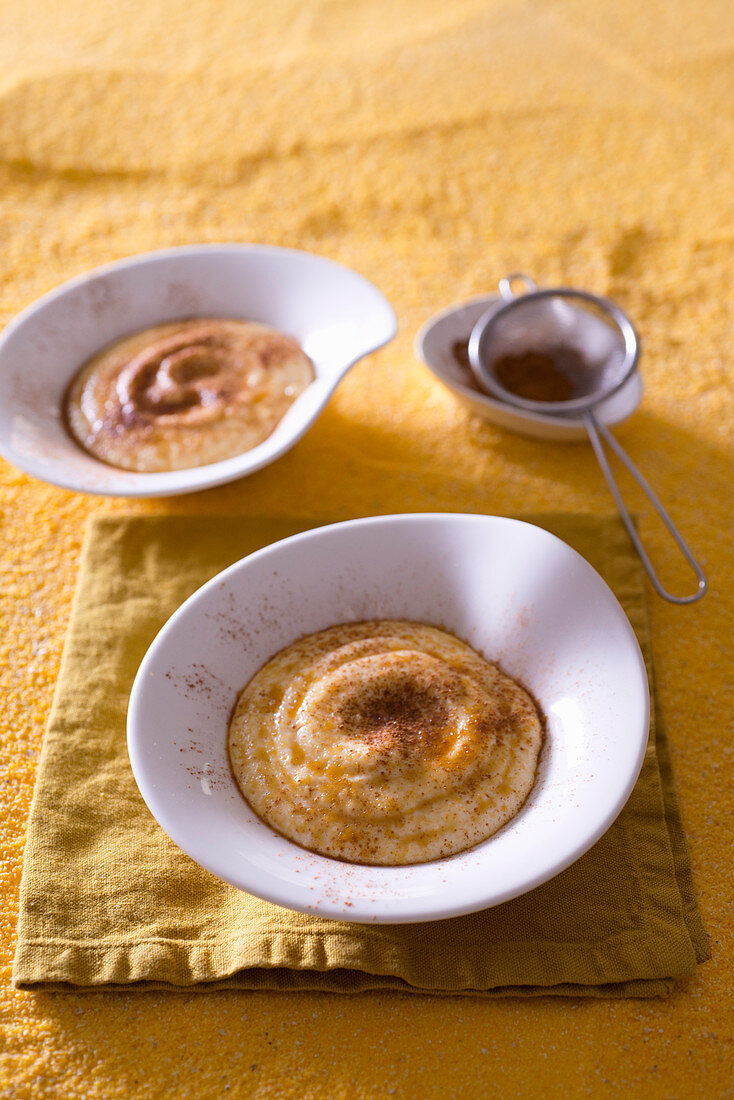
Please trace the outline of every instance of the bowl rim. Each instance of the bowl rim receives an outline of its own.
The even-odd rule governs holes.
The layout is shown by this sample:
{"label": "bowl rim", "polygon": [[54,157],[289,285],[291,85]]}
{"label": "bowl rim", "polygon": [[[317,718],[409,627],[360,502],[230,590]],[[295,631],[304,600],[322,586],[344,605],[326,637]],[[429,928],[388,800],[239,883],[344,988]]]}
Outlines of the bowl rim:
{"label": "bowl rim", "polygon": [[[4,371],[3,357],[6,346],[18,330],[55,302],[96,279],[166,260],[185,260],[210,255],[268,254],[308,259],[332,268],[359,282],[379,300],[390,323],[384,337],[358,356],[347,361],[328,378],[317,376],[301,397],[318,386],[319,399],[311,411],[292,421],[291,431],[274,449],[267,446],[273,437],[273,433],[254,448],[218,462],[177,470],[146,474],[141,472],[120,470],[87,456],[106,472],[111,483],[102,488],[67,473],[64,463],[29,459],[11,445],[4,432],[0,432],[0,455],[11,464],[38,479],[61,488],[96,496],[135,499],[159,498],[201,491],[221,485],[256,472],[280,458],[298,442],[315,423],[346,373],[362,358],[379,350],[394,338],[398,330],[398,321],[393,307],[380,288],[360,272],[326,256],[307,250],[265,243],[224,241],[174,246],[137,253],[91,268],[63,281],[23,307],[0,332],[0,376]],[[139,486],[115,484],[115,476],[121,481],[134,475],[141,480]],[[262,446],[265,451],[253,463],[251,455]]]}
{"label": "bowl rim", "polygon": [[[589,850],[609,828],[625,805],[639,777],[649,740],[650,702],[647,670],[637,637],[615,593],[587,560],[559,537],[536,524],[509,517],[470,513],[421,512],[367,517],[314,527],[274,542],[233,563],[199,587],[174,611],[153,640],[139,667],[130,693],[127,716],[127,744],[131,767],[140,792],[154,818],[175,843],[205,869],[239,889],[280,906],[314,915],[360,923],[414,923],[451,918],[490,908],[528,892],[559,874]],[[235,874],[217,852],[198,849],[187,833],[156,800],[155,785],[149,779],[144,759],[141,709],[148,680],[147,668],[193,606],[201,602],[230,577],[287,545],[305,545],[337,532],[387,524],[424,522],[453,524],[457,520],[532,528],[562,546],[600,586],[618,619],[637,663],[640,712],[637,751],[627,774],[603,817],[562,855],[527,877],[519,886],[503,890],[478,890],[462,905],[431,895],[429,905],[424,898],[404,898],[388,907],[388,915],[381,915],[380,898],[370,906],[355,900],[345,913],[345,896],[335,901],[325,897],[307,905],[294,903],[287,881],[279,882],[277,889],[265,889]],[[439,860],[404,866],[410,872],[445,862]],[[296,850],[313,855],[290,840]],[[469,849],[447,859],[455,859],[473,850]],[[369,868],[378,874],[385,869],[378,866]],[[345,861],[344,868],[362,867]]]}

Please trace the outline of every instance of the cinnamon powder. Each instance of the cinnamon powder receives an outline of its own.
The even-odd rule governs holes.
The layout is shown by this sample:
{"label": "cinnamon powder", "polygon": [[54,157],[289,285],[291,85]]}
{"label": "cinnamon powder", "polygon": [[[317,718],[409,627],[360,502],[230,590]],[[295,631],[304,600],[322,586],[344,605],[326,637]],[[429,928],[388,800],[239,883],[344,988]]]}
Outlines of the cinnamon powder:
{"label": "cinnamon powder", "polygon": [[579,356],[570,349],[553,349],[555,354],[529,351],[514,355],[506,355],[495,362],[494,369],[497,379],[510,392],[524,399],[542,402],[562,402],[567,400],[573,395],[574,385],[566,372],[561,368],[560,364],[567,365],[565,361],[571,356]]}
{"label": "cinnamon powder", "polygon": [[[576,350],[566,347],[555,347],[546,352],[527,351],[514,355],[505,355],[494,363],[494,370],[498,380],[509,391],[524,399],[549,403],[566,401],[573,396],[575,387],[571,376],[578,376],[584,367],[584,361]],[[452,352],[455,360],[463,368],[470,369],[467,339],[453,343]]]}

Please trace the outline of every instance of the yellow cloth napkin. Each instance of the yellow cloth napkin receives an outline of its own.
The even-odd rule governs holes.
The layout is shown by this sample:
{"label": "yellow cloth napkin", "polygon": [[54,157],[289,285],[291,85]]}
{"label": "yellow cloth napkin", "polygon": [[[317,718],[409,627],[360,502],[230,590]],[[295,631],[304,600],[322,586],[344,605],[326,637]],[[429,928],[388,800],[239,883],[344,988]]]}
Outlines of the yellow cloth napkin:
{"label": "yellow cloth napkin", "polygon": [[[249,552],[310,525],[276,519],[152,517],[93,518],[88,533],[59,682],[38,772],[25,855],[14,979],[19,987],[55,990],[87,988],[263,988],[351,991],[380,988],[454,993],[515,994],[662,995],[707,956],[706,936],[696,908],[688,853],[675,798],[666,741],[657,707],[641,776],[623,813],[591,851],[556,878],[524,896],[490,910],[452,920],[403,926],[363,926],[298,914],[245,895],[196,866],[159,828],[139,796],[128,762],[125,740],[126,703],[134,674],[150,642],[167,617],[200,583]],[[581,551],[613,587],[634,626],[653,677],[641,570],[618,520],[550,515],[534,519]]]}

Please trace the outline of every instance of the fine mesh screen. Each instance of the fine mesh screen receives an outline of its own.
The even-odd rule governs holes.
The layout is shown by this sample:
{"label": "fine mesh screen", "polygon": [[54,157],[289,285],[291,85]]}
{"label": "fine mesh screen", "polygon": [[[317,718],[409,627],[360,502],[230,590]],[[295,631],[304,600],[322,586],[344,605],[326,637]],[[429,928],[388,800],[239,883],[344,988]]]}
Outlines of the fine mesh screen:
{"label": "fine mesh screen", "polygon": [[535,400],[531,391],[524,393],[509,383],[507,370],[518,369],[518,360],[535,361],[542,357],[549,359],[568,381],[567,392],[561,391],[541,400],[548,404],[571,401],[580,404],[590,404],[619,387],[634,366],[627,349],[623,332],[614,317],[602,304],[562,292],[544,296],[533,294],[516,298],[491,319],[482,333],[479,345],[479,358],[483,376],[517,397]]}

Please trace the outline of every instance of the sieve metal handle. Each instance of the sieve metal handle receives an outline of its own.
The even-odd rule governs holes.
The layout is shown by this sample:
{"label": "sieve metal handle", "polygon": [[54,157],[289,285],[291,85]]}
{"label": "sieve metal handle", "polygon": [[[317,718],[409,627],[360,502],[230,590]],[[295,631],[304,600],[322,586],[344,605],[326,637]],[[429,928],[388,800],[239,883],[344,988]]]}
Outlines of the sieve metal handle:
{"label": "sieve metal handle", "polygon": [[[625,526],[655,589],[662,598],[676,604],[690,604],[702,598],[707,589],[707,582],[702,570],[653,489],[609,430],[598,421],[590,409],[582,415],[594,451]],[[665,590],[658,577],[624,503],[604,450],[600,434],[643,490],[654,507],[698,579],[698,589],[693,595],[683,597],[675,596]]]}
{"label": "sieve metal handle", "polygon": [[524,289],[524,293],[531,293],[537,291],[537,286],[534,280],[527,274],[520,272],[515,272],[501,279],[499,285],[500,296],[506,301],[510,301],[517,297],[512,288],[514,283],[521,283]]}

